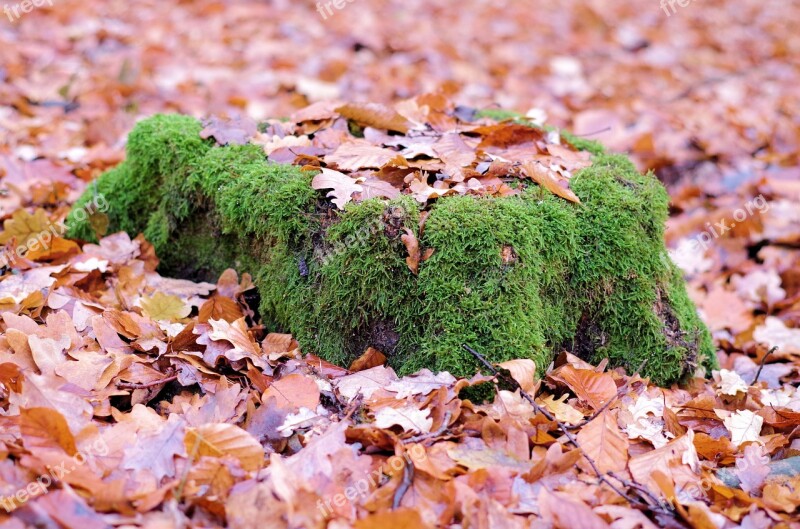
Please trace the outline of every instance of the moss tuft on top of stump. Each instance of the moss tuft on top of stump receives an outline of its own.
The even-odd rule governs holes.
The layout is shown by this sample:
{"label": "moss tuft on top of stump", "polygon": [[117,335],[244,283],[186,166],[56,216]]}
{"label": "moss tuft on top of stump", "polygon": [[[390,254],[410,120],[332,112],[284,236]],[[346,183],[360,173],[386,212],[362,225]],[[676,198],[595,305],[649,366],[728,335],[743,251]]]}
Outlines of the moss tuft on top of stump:
{"label": "moss tuft on top of stump", "polygon": [[[189,116],[159,115],[140,122],[129,136],[126,161],[102,175],[75,206],[76,210],[100,192],[108,202],[111,229],[143,234],[155,246],[163,271],[185,277],[212,279],[230,266],[252,274],[260,294],[260,313],[269,330],[292,333],[304,350],[345,366],[371,346],[383,352],[402,375],[425,367],[464,376],[473,374],[479,366],[460,344],[469,344],[494,362],[531,357],[541,373],[559,351],[568,350],[590,362],[609,357],[612,365],[640,371],[658,384],[670,384],[694,372],[698,366],[713,367],[716,361],[710,336],[687,295],[680,272],[667,257],[663,241],[668,199],[665,189],[652,175],[640,175],[627,157],[605,153],[598,144],[575,139],[573,144],[592,153],[592,166],[576,172],[569,185],[582,202],[570,203],[533,184],[514,197],[445,196],[434,201],[420,234],[420,205],[407,194],[393,200],[373,199],[348,204],[343,211],[334,210],[324,193],[311,188],[312,173],[291,165],[270,163],[259,145],[219,146],[200,137],[202,124]],[[407,249],[400,237],[409,229],[431,253],[414,276],[406,263]],[[68,219],[72,237],[93,240],[92,226],[76,217]]]}

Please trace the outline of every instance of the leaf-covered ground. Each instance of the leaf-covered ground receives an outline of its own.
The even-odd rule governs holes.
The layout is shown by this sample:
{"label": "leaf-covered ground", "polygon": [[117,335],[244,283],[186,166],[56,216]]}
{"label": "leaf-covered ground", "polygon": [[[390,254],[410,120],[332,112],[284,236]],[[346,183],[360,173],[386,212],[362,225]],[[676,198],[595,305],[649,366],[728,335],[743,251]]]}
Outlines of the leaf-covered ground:
{"label": "leaf-covered ground", "polygon": [[[693,2],[666,15],[657,2],[610,5],[589,0],[563,0],[536,5],[522,2],[356,0],[322,18],[313,5],[286,1],[111,2],[57,0],[0,21],[0,207],[4,266],[0,290],[0,528],[59,528],[222,526],[292,528],[495,527],[734,528],[796,527],[800,503],[800,198],[798,99],[800,38],[792,26],[800,17],[798,4],[751,1]],[[533,383],[526,362],[511,363],[495,398],[483,405],[465,399],[464,387],[486,381],[489,371],[468,381],[428,372],[399,379],[370,350],[350,371],[326,363],[253,319],[250,278],[229,270],[213,285],[160,277],[155,253],[143,239],[110,233],[96,246],[59,238],[69,205],[101,171],[121,161],[126,134],[139,117],[173,110],[200,116],[242,113],[258,120],[292,114],[316,101],[370,101],[392,105],[433,91],[466,108],[508,108],[629,153],[641,169],[654,169],[670,186],[674,207],[666,239],[716,340],[722,369],[681,387],[660,389],[634,375],[590,366],[565,352],[541,383]],[[99,233],[105,230],[102,212],[86,211]],[[402,127],[393,116],[379,128]]]}

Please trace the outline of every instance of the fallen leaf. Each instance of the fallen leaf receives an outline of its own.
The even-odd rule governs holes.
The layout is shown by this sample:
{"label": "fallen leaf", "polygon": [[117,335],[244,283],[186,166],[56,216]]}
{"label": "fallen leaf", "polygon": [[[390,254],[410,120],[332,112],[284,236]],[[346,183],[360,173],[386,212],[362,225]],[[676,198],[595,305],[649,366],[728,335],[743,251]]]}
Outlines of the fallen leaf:
{"label": "fallen leaf", "polygon": [[737,447],[745,442],[752,441],[758,441],[764,420],[762,417],[749,410],[737,410],[723,420],[724,425],[731,435],[731,442]]}
{"label": "fallen leaf", "polygon": [[349,368],[350,371],[354,372],[361,371],[378,366],[384,365],[387,361],[386,357],[378,350],[372,347],[368,347],[366,351],[357,359],[352,362]]}
{"label": "fallen leaf", "polygon": [[152,297],[140,299],[140,305],[144,313],[155,321],[173,321],[183,319],[190,315],[192,308],[188,305],[179,297],[160,292],[156,292]]}
{"label": "fallen leaf", "polygon": [[260,444],[252,435],[235,425],[226,423],[212,423],[193,428],[187,428],[184,442],[186,453],[195,460],[201,457],[218,457],[229,456],[235,458],[245,471],[256,471],[263,467],[264,461],[264,451]]}
{"label": "fallen leaf", "polygon": [[433,423],[433,419],[429,417],[430,413],[428,409],[419,409],[413,406],[406,406],[401,408],[386,407],[382,408],[375,413],[375,425],[380,428],[390,428],[395,425],[401,426],[405,432],[426,433],[430,432]]}
{"label": "fallen leaf", "polygon": [[610,411],[605,410],[581,429],[577,436],[578,442],[586,455],[592,458],[600,471],[604,473],[606,472],[623,470],[627,466],[628,456],[628,440],[622,433],[617,424],[617,420]]}
{"label": "fallen leaf", "polygon": [[556,173],[538,161],[529,161],[522,164],[523,172],[532,180],[555,195],[575,203],[580,203],[580,199],[569,187],[568,181],[558,177]]}
{"label": "fallen leaf", "polygon": [[350,201],[354,193],[358,193],[363,191],[363,187],[355,182],[356,180],[340,172],[325,168],[322,168],[320,174],[316,175],[312,181],[312,187],[317,190],[324,189],[333,189],[325,196],[333,198],[332,202],[340,209],[344,209],[345,205]]}
{"label": "fallen leaf", "polygon": [[257,124],[251,118],[239,116],[232,119],[213,116],[203,121],[204,127],[200,134],[200,137],[206,139],[213,137],[219,145],[244,145],[248,144],[251,138],[256,135],[258,131]]}
{"label": "fallen leaf", "polygon": [[531,359],[515,359],[498,364],[498,367],[508,370],[513,378],[520,386],[523,391],[529,392],[533,390],[535,386],[536,372],[536,365]]}
{"label": "fallen leaf", "polygon": [[400,132],[405,134],[409,130],[411,123],[397,112],[393,109],[384,105],[373,103],[349,103],[335,109],[335,111],[344,117],[358,123],[363,126],[368,126]]}
{"label": "fallen leaf", "polygon": [[20,431],[23,436],[23,442],[28,450],[35,448],[51,449],[57,447],[64,450],[69,456],[74,456],[77,452],[75,440],[64,417],[56,409],[39,407],[37,408],[24,408],[20,410]]}
{"label": "fallen leaf", "polygon": [[401,239],[405,246],[408,254],[406,258],[406,262],[409,268],[414,275],[417,275],[419,270],[419,265],[421,257],[419,242],[415,234],[408,228],[404,228],[405,234],[401,235]]}

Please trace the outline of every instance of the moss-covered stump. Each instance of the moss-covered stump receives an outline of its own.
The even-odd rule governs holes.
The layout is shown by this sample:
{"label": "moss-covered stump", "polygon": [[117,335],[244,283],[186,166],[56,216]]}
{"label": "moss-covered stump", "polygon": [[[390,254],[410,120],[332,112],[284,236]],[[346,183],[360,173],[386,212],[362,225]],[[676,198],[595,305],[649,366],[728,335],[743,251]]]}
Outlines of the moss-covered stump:
{"label": "moss-covered stump", "polygon": [[[157,116],[140,123],[129,136],[126,161],[103,175],[75,207],[102,193],[110,203],[109,218],[112,229],[143,234],[154,245],[166,272],[183,277],[213,279],[228,266],[252,273],[260,294],[260,313],[269,330],[291,332],[306,352],[311,352],[345,366],[371,345],[384,353],[394,367],[405,374],[424,367],[469,376],[478,366],[460,345],[469,344],[494,362],[523,357],[532,358],[540,370],[546,368],[556,353],[566,349],[591,362],[604,358],[631,371],[638,369],[658,383],[667,384],[715,361],[710,337],[687,294],[679,270],[666,258],[662,235],[669,200],[664,188],[652,175],[640,175],[625,156],[607,154],[591,142],[572,142],[593,152],[592,166],[576,173],[569,184],[582,203],[570,203],[534,185],[515,197],[485,198],[466,195],[440,198],[432,206],[420,235],[420,206],[408,195],[394,200],[372,199],[350,204],[341,212],[309,184],[314,174],[294,166],[269,163],[259,145],[221,147],[200,137],[202,125],[191,117]],[[421,248],[434,250],[415,276],[405,262],[408,252],[401,238],[406,228],[418,236]],[[71,217],[71,236],[88,240],[94,239],[90,225]]]}

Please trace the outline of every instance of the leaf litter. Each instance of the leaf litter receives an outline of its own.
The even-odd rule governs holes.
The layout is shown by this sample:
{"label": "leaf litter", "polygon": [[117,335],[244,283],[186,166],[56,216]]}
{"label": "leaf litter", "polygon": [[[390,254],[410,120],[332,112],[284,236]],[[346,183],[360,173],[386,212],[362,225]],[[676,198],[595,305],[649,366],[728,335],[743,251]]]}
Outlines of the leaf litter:
{"label": "leaf litter", "polygon": [[[468,400],[462,390],[490,379],[456,380],[441,372],[398,378],[374,350],[348,371],[300,350],[293,338],[260,327],[246,301],[251,279],[230,269],[215,284],[166,279],[155,272],[157,260],[146,240],[113,233],[90,245],[54,237],[51,244],[5,264],[0,287],[0,527],[18,528],[30,525],[71,528],[196,526],[213,527],[547,527],[792,527],[799,509],[800,317],[800,189],[797,185],[798,131],[791,109],[797,107],[798,67],[774,58],[794,53],[791,28],[798,6],[739,2],[734,8],[695,6],[654,25],[638,5],[600,6],[581,0],[540,5],[532,23],[528,5],[510,5],[498,23],[494,4],[457,10],[450,28],[488,25],[493,37],[452,47],[452,30],[419,25],[418,7],[376,0],[341,12],[323,24],[309,6],[268,7],[245,1],[232,10],[211,2],[136,7],[66,0],[29,14],[0,36],[3,65],[0,168],[4,255],[61,219],[92,178],[122,160],[124,137],[138,117],[162,111],[235,117],[235,127],[211,117],[204,133],[222,143],[258,142],[270,159],[335,172],[335,186],[321,188],[344,206],[350,201],[408,193],[422,204],[452,193],[501,196],[535,183],[569,201],[569,175],[587,161],[568,144],[536,128],[476,119],[474,109],[502,105],[518,109],[534,125],[550,122],[624,152],[671,184],[672,214],[666,238],[715,337],[722,369],[677,388],[657,388],[633,374],[609,371],[564,353],[541,382],[530,380],[530,365],[503,366],[513,377],[485,404]],[[259,51],[239,61],[231,30],[264,36]],[[80,453],[87,457],[45,490],[30,486]],[[373,13],[383,29],[342,38],[365,13]],[[291,116],[287,122],[267,121],[262,131],[242,116]],[[739,221],[736,212],[758,196],[766,201]],[[740,19],[748,19],[753,45],[743,49]],[[410,268],[424,258],[408,238]],[[99,13],[115,23],[99,26],[86,22]],[[609,31],[565,30],[586,23]],[[293,56],[285,54],[286,38],[293,39]],[[684,61],[702,48],[704,60]],[[36,60],[46,49],[56,60]],[[108,219],[96,218],[99,236]],[[283,24],[262,23],[279,15]]]}

